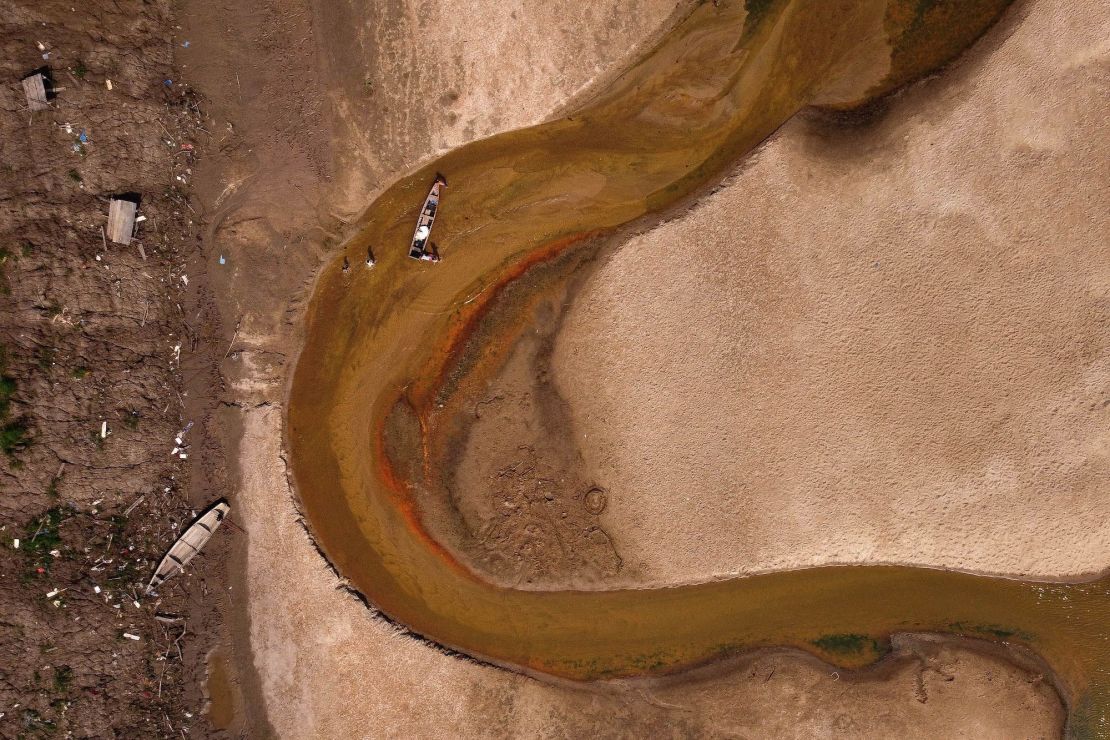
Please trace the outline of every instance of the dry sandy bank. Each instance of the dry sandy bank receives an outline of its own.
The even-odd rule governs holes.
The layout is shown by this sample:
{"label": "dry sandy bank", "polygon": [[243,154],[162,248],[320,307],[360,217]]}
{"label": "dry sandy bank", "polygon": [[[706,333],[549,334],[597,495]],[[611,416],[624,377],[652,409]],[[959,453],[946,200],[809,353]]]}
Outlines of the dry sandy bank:
{"label": "dry sandy bank", "polygon": [[[261,13],[224,8],[212,0],[191,0],[197,56],[189,63],[215,108],[233,127],[198,179],[208,194],[211,260],[224,253],[228,264],[215,277],[228,327],[237,327],[224,363],[230,429],[236,432],[240,480],[234,503],[248,530],[243,639],[234,656],[256,735],[261,708],[276,733],[284,737],[665,735],[669,736],[763,734],[805,737],[824,734],[932,737],[964,733],[982,737],[1058,735],[1062,714],[1057,700],[1037,678],[998,659],[956,647],[908,646],[902,660],[859,682],[836,677],[805,657],[777,654],[757,656],[695,681],[618,687],[603,693],[557,687],[458,660],[397,634],[345,593],[305,535],[286,476],[281,437],[283,389],[312,270],[343,234],[343,220],[369,202],[376,188],[434,152],[472,137],[542,119],[664,21],[675,5],[661,1],[638,6],[634,14],[612,1],[591,4],[470,2],[452,7],[401,2],[387,12],[371,2],[315,8],[300,0],[267,0]],[[436,54],[413,54],[408,44],[419,33],[436,40]],[[426,92],[440,89],[458,96],[442,100]]]}
{"label": "dry sandy bank", "polygon": [[847,129],[795,118],[718,192],[681,217],[623,245],[578,295],[559,336],[552,366],[577,423],[575,432],[593,479],[608,490],[608,507],[599,519],[625,563],[613,583],[673,583],[754,571],[836,562],[896,562],[1051,577],[1093,573],[1110,564],[1110,407],[1106,396],[1110,373],[1110,204],[1104,167],[1110,141],[1104,119],[1110,59],[1110,22],[1100,1],[1023,3],[955,69],[900,96],[870,125]]}

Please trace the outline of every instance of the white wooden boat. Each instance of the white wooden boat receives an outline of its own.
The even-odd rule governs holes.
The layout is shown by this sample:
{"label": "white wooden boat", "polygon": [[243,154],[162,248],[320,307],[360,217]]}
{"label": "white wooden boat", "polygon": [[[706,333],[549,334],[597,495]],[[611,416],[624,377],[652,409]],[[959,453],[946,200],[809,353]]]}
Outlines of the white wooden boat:
{"label": "white wooden boat", "polygon": [[204,512],[174,543],[164,557],[155,571],[146,589],[147,594],[151,592],[172,576],[184,569],[185,565],[201,550],[230,511],[230,507],[226,502],[221,500]]}
{"label": "white wooden boat", "polygon": [[438,253],[429,241],[431,232],[439,205],[442,189],[447,183],[443,175],[437,173],[435,179],[425,200],[419,216],[410,247],[409,256],[414,259],[426,261],[438,262]]}

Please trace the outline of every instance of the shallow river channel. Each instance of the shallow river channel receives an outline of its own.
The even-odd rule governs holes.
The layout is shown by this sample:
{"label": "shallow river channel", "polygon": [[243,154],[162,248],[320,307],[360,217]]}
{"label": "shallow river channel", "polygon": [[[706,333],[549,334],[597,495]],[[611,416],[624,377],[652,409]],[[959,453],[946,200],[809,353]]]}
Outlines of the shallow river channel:
{"label": "shallow river channel", "polygon": [[[472,406],[483,379],[496,371],[514,332],[507,326],[504,341],[471,341],[501,288],[536,266],[587,247],[614,230],[681,204],[711,186],[788,119],[808,105],[850,110],[938,68],[974,42],[1004,11],[1010,0],[725,0],[701,3],[636,64],[569,116],[463,146],[391,186],[362,215],[359,232],[320,276],[308,313],[305,340],[291,390],[287,431],[296,486],[313,534],[331,562],[367,600],[391,618],[438,644],[499,664],[581,681],[671,672],[761,646],[796,646],[844,668],[863,666],[883,656],[891,632],[940,632],[1021,643],[1046,661],[1069,707],[1069,735],[1094,737],[1110,732],[1110,580],[1071,584],[1026,582],[921,568],[864,566],[823,567],[662,589],[595,591],[539,591],[498,588],[467,568],[426,532],[414,491],[436,490],[461,410]],[[444,260],[436,266],[406,257],[419,207],[437,170],[449,181],[434,233]],[[373,271],[361,267],[370,246],[379,260]],[[353,265],[347,274],[339,268],[345,254]]]}

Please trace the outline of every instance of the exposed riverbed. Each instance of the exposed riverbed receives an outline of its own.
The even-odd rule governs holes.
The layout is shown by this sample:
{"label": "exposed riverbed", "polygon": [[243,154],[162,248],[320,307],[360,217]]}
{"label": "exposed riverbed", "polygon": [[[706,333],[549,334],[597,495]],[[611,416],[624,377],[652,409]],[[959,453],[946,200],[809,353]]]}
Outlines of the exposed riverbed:
{"label": "exposed riverbed", "polygon": [[[386,613],[434,640],[492,660],[573,678],[590,678],[666,671],[760,645],[796,645],[848,666],[875,659],[889,631],[931,630],[1019,640],[1031,646],[1057,669],[1072,700],[1073,728],[1092,725],[1103,711],[1103,653],[1090,647],[1110,613],[1106,584],[1049,586],[908,568],[824,568],[654,591],[542,592],[499,589],[483,582],[426,535],[415,492],[433,496],[444,480],[442,464],[459,432],[459,414],[487,375],[499,367],[519,326],[503,321],[504,341],[471,342],[501,286],[536,264],[587,246],[586,240],[692,195],[806,104],[816,102],[849,106],[927,71],[975,38],[1006,3],[976,3],[959,24],[883,4],[775,3],[746,26],[744,8],[703,6],[676,28],[660,47],[581,112],[550,124],[497,137],[460,149],[388,190],[364,216],[365,229],[346,248],[356,268],[347,276],[332,265],[321,279],[311,310],[307,342],[292,392],[289,436],[298,487],[315,534],[340,571]],[[403,258],[417,207],[436,168],[452,181],[436,231],[446,262],[432,269]],[[379,255],[379,267],[370,273],[358,267],[368,245]],[[940,29],[960,29],[959,38],[935,38]]]}

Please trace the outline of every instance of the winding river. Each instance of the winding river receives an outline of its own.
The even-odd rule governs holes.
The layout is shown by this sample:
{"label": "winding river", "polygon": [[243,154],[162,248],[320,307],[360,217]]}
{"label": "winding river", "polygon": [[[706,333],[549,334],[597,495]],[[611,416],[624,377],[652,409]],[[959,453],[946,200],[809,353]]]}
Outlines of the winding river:
{"label": "winding river", "polygon": [[[322,272],[308,311],[305,341],[290,392],[287,433],[296,487],[315,538],[340,573],[384,614],[435,642],[491,662],[581,681],[668,672],[762,646],[797,646],[845,668],[863,666],[882,656],[891,632],[928,631],[1020,642],[1048,661],[1069,706],[1069,735],[1104,735],[1110,703],[1110,580],[1070,584],[1033,583],[921,568],[865,566],[822,567],[670,588],[602,591],[526,591],[495,586],[467,568],[426,531],[414,493],[440,490],[450,441],[482,380],[498,370],[518,328],[509,320],[488,322],[501,288],[540,265],[559,264],[617,228],[690,200],[805,106],[853,109],[939,67],[976,40],[1004,11],[1010,0],[723,0],[697,5],[653,50],[577,111],[560,119],[465,145],[390,187],[364,212],[358,233]],[[434,231],[445,261],[438,266],[405,256],[417,212],[436,170],[451,182]],[[379,259],[375,270],[360,267],[369,246]],[[355,266],[348,273],[338,268],[345,255]]]}

